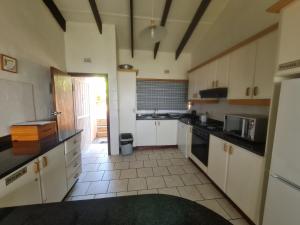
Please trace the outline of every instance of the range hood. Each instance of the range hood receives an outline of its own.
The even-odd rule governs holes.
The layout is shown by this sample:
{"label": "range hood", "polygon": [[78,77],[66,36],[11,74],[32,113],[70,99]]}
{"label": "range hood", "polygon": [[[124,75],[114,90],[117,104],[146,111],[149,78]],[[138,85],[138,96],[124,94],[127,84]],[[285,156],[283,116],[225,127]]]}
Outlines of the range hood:
{"label": "range hood", "polygon": [[225,98],[227,97],[228,89],[229,88],[215,88],[211,89],[203,90],[199,91],[200,96],[203,98]]}

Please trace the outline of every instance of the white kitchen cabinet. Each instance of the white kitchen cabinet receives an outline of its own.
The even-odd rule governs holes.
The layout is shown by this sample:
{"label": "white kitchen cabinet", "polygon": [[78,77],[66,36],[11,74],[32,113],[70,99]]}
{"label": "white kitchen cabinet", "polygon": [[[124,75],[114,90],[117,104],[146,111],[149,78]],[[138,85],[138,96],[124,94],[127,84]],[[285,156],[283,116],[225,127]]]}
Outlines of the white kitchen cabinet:
{"label": "white kitchen cabinet", "polygon": [[228,164],[229,154],[227,153],[229,145],[227,142],[221,139],[211,135],[210,138],[209,149],[208,172],[207,172],[209,176],[218,186],[220,188],[225,192],[226,192],[226,184]]}
{"label": "white kitchen cabinet", "polygon": [[257,155],[239,147],[230,144],[229,154],[230,154],[228,166],[228,172],[226,192],[233,202],[239,206],[239,208],[257,224],[259,219],[260,207],[262,190],[263,174],[264,162],[263,158]]}
{"label": "white kitchen cabinet", "polygon": [[[294,1],[283,9],[281,11],[280,25],[279,46],[279,54],[278,65],[283,64],[291,62],[300,60],[300,29],[299,25],[300,17],[300,1]],[[300,72],[300,66],[292,69],[286,68],[284,71],[280,71],[278,75],[285,75],[292,74]]]}
{"label": "white kitchen cabinet", "polygon": [[157,138],[157,144],[158,146],[171,145],[177,145],[177,125],[178,121],[176,120],[157,120],[156,122],[157,130],[157,134],[156,132]]}
{"label": "white kitchen cabinet", "polygon": [[257,41],[257,45],[256,62],[254,79],[253,90],[253,99],[270,99],[272,96],[273,87],[274,85],[273,80],[276,68],[277,44],[278,31],[275,31],[261,38]]}
{"label": "white kitchen cabinet", "polygon": [[154,120],[137,120],[136,123],[136,145],[139,146],[155,146],[156,144],[156,121]]}
{"label": "white kitchen cabinet", "polygon": [[198,97],[197,88],[196,77],[197,79],[196,74],[197,73],[191,73],[189,76],[188,94],[188,98],[189,100],[193,99],[197,99]]}
{"label": "white kitchen cabinet", "polygon": [[42,202],[41,189],[38,168],[38,163],[36,160],[31,162],[19,169],[0,180],[0,208],[4,207],[19,206],[24,205],[41,204]]}
{"label": "white kitchen cabinet", "polygon": [[179,151],[187,158],[189,158],[191,153],[191,149],[192,133],[192,126],[190,125],[188,125],[180,121],[178,121],[177,141]]}
{"label": "white kitchen cabinet", "polygon": [[264,170],[264,158],[247,150],[234,145],[215,136],[211,135],[210,137],[208,169],[207,174],[228,196],[254,223],[258,224],[260,214],[262,193]]}
{"label": "white kitchen cabinet", "polygon": [[229,88],[228,99],[250,99],[252,96],[252,91],[253,79],[255,71],[255,65],[256,49],[257,43],[253,42],[249,44],[238,49],[231,53],[230,63],[229,84]]}
{"label": "white kitchen cabinet", "polygon": [[204,66],[203,65],[202,71],[203,69],[201,76],[201,81],[202,85],[200,90],[204,90],[208,89],[215,88],[216,74],[216,68],[217,64],[216,61],[214,61],[210,63]]}
{"label": "white kitchen cabinet", "polygon": [[118,92],[119,114],[119,129],[120,133],[131,133],[133,136],[134,144],[133,144],[135,147],[136,125],[136,72],[129,72],[119,71],[118,74]]}
{"label": "white kitchen cabinet", "polygon": [[220,58],[216,61],[216,65],[215,82],[215,87],[228,87],[229,71],[230,55],[228,54]]}
{"label": "white kitchen cabinet", "polygon": [[45,203],[56,202],[60,202],[64,197],[67,192],[67,181],[66,177],[65,156],[65,149],[64,144],[60,144],[60,145],[39,157],[40,167],[41,168],[40,172],[42,192],[43,202]]}

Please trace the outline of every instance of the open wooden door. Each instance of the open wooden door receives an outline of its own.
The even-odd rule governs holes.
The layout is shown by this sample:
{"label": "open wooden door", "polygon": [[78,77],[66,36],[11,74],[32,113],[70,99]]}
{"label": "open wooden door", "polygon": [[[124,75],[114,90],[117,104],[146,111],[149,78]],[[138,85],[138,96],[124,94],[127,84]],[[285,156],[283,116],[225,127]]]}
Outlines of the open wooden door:
{"label": "open wooden door", "polygon": [[51,114],[56,117],[58,129],[60,135],[66,132],[69,132],[75,130],[74,109],[72,79],[72,77],[68,74],[55,68],[51,67],[52,87],[52,94],[54,105],[54,112]]}

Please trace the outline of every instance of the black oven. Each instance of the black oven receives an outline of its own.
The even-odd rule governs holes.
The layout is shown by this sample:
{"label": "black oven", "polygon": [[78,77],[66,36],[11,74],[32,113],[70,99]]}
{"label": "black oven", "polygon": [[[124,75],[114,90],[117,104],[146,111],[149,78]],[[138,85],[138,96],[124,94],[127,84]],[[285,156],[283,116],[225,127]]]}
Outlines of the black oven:
{"label": "black oven", "polygon": [[192,136],[192,147],[191,151],[194,156],[198,159],[206,166],[208,166],[209,145],[209,131],[206,130],[206,129],[199,127],[195,126],[193,127]]}

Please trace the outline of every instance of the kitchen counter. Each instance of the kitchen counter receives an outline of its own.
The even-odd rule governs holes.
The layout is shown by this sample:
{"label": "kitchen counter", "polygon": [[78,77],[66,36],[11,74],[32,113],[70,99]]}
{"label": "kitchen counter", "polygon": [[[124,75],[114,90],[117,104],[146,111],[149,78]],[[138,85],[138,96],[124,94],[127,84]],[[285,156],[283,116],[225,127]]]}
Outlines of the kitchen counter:
{"label": "kitchen counter", "polygon": [[[64,142],[78,134],[82,132],[82,130],[76,130],[62,133],[59,135],[50,137],[45,139],[41,141],[31,141],[13,142],[13,147],[0,151],[0,179],[1,179],[9,174],[25,165],[29,162],[35,159],[49,151]],[[26,154],[22,154],[17,152],[22,152],[26,151]]]}
{"label": "kitchen counter", "polygon": [[177,120],[187,115],[188,114],[184,114],[168,113],[164,113],[162,114],[137,114],[136,116],[136,120]]}

